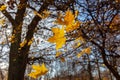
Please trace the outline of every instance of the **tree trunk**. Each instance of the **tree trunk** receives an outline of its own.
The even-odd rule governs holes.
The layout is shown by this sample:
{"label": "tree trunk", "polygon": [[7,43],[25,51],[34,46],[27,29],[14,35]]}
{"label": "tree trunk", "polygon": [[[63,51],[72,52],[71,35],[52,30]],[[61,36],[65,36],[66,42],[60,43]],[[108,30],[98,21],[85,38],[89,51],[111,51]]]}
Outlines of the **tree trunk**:
{"label": "tree trunk", "polygon": [[106,66],[110,71],[111,73],[112,71],[112,73],[116,79],[116,80],[120,80],[120,76],[118,72],[109,64],[106,58],[105,50],[102,48],[101,47],[101,52],[103,60],[103,61]]}
{"label": "tree trunk", "polygon": [[109,70],[114,76],[116,79],[116,80],[120,80],[120,76],[118,72],[118,71],[115,70],[112,66],[113,65],[109,65],[111,64],[107,61],[105,50],[104,51],[105,47],[105,39],[103,42],[103,46],[102,47],[93,41],[91,41],[92,43],[99,47],[99,48],[101,52],[102,58],[104,63]]}
{"label": "tree trunk", "polygon": [[13,43],[11,46],[11,49],[9,57],[9,68],[8,72],[9,70],[8,75],[8,80],[24,80],[24,75],[26,68],[28,56],[27,51],[29,50],[29,46],[25,46],[25,48],[22,48],[21,51],[17,50],[15,52],[15,48],[14,50],[15,46]]}
{"label": "tree trunk", "polygon": [[[23,50],[21,47],[21,50],[19,50],[21,41],[22,25],[23,25],[24,15],[26,10],[26,6],[25,5],[28,5],[27,4],[27,0],[20,0],[19,6],[20,4],[21,8],[18,8],[17,13],[16,11],[16,16],[13,22],[11,19],[10,22],[14,23],[12,24],[13,28],[12,36],[14,36],[13,42],[11,44],[9,56],[9,63],[8,76],[8,80],[24,80],[24,75],[26,67],[28,54],[27,53],[27,52],[29,49],[30,48],[25,46]],[[23,7],[22,5],[24,4],[24,5]]]}
{"label": "tree trunk", "polygon": [[26,61],[28,61],[24,58],[22,57],[24,56],[18,56],[18,55],[15,57],[11,56],[11,59],[9,65],[9,71],[8,80],[24,80],[24,75],[26,67],[26,63],[27,65]]}
{"label": "tree trunk", "polygon": [[[26,7],[22,7],[21,9],[18,9],[14,24],[13,26],[13,30],[12,34],[16,36],[15,37],[14,39],[15,39],[14,43],[11,43],[10,51],[9,56],[9,65],[8,76],[8,80],[24,80],[24,76],[26,68],[26,67],[28,60],[28,54],[30,46],[31,45],[27,45],[29,41],[33,38],[33,36],[35,29],[36,28],[38,23],[41,19],[40,17],[36,16],[34,17],[32,21],[28,26],[28,32],[26,34],[25,40],[28,42],[21,48],[20,46],[21,40],[21,36],[23,21],[24,14],[26,9]],[[47,3],[49,2],[45,1],[38,12],[39,13],[40,13],[47,8],[49,4]],[[27,4],[27,0],[19,0],[21,1],[20,4]],[[21,49],[19,49],[20,47]]]}

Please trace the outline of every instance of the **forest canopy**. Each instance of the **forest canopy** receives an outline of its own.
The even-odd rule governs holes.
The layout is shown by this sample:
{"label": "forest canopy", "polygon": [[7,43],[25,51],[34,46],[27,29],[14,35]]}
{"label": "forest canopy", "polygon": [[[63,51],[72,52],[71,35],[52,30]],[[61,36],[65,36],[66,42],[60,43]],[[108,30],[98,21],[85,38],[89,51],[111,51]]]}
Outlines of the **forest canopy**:
{"label": "forest canopy", "polygon": [[73,80],[112,80],[117,79],[115,80],[120,80],[120,40],[120,1],[118,0],[1,0],[0,3],[0,64],[8,64],[8,66],[3,65],[7,70],[7,74],[3,74],[2,67],[0,68],[1,72],[1,79],[4,80],[6,75],[8,80],[25,80],[23,79],[31,80],[35,79],[35,80],[39,79],[52,80],[66,79]]}

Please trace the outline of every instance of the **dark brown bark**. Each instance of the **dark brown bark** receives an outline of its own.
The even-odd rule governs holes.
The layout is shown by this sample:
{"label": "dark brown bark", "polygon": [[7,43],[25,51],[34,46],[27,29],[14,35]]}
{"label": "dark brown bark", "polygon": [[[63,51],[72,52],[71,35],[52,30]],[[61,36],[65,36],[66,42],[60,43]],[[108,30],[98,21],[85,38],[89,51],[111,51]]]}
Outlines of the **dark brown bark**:
{"label": "dark brown bark", "polygon": [[[27,62],[26,64],[27,61],[27,58],[24,58],[28,56],[26,55],[15,55],[17,56],[11,55],[11,57],[9,58],[11,58],[9,67],[9,71],[8,80],[24,80],[24,75],[26,67]],[[25,54],[26,54],[26,53],[25,52]]]}

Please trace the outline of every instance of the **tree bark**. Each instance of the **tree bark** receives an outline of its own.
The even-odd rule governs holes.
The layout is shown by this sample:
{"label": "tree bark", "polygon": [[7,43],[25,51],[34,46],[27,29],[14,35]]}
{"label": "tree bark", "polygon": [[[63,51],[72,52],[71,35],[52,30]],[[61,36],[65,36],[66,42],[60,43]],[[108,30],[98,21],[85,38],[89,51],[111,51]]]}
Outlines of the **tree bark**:
{"label": "tree bark", "polygon": [[[11,55],[9,65],[9,71],[8,80],[24,80],[24,75],[27,63],[27,56],[29,55],[20,55],[16,54],[18,55],[13,56],[15,55]],[[25,52],[25,54],[26,54],[26,53]]]}

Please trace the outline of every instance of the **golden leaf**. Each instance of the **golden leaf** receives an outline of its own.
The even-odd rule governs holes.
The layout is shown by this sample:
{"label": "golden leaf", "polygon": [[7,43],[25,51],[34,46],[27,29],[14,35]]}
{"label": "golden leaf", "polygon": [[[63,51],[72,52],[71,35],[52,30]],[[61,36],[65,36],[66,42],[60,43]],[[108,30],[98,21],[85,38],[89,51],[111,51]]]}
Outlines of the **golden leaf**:
{"label": "golden leaf", "polygon": [[32,68],[34,71],[27,75],[29,76],[36,79],[37,78],[42,75],[45,75],[48,71],[48,70],[45,65],[44,62],[41,66],[39,65],[32,65]]}
{"label": "golden leaf", "polygon": [[5,19],[0,19],[0,24],[3,25],[5,24]]}
{"label": "golden leaf", "polygon": [[33,42],[34,38],[33,38],[28,42],[28,46],[30,46]]}
{"label": "golden leaf", "polygon": [[51,13],[47,10],[44,10],[43,13],[42,19],[43,19],[47,18],[50,14]]}
{"label": "golden leaf", "polygon": [[73,46],[72,46],[74,49],[79,47],[81,44],[78,39],[75,39]]}
{"label": "golden leaf", "polygon": [[56,55],[56,57],[59,57],[62,53],[61,52],[57,52]]}
{"label": "golden leaf", "polygon": [[73,14],[70,10],[67,10],[64,17],[64,21],[66,25],[69,25],[74,22],[75,18]]}
{"label": "golden leaf", "polygon": [[89,47],[85,49],[84,48],[84,52],[88,54],[92,53],[91,52],[91,48]]}
{"label": "golden leaf", "polygon": [[45,65],[44,62],[41,66],[42,71],[41,69],[41,71],[42,75],[46,74],[48,71],[48,70]]}
{"label": "golden leaf", "polygon": [[63,35],[65,35],[64,30],[63,26],[62,29],[56,28],[52,28],[52,32],[55,34],[47,40],[52,43],[56,43],[56,50],[57,50],[63,46],[65,44],[66,40],[65,36]]}
{"label": "golden leaf", "polygon": [[[80,22],[79,21],[75,21],[75,17],[73,13],[69,10],[67,10],[64,17],[59,17],[56,21],[58,24],[65,25],[65,29],[67,33],[68,32],[72,31],[76,29],[80,26]],[[76,14],[77,16],[77,13]]]}
{"label": "golden leaf", "polygon": [[65,58],[63,57],[62,57],[59,59],[63,62],[65,62]]}
{"label": "golden leaf", "polygon": [[84,38],[81,36],[79,37],[75,40],[80,40],[83,44],[85,42]]}
{"label": "golden leaf", "polygon": [[24,41],[20,43],[20,48],[24,47],[24,46],[27,42],[27,40],[24,40]]}
{"label": "golden leaf", "polygon": [[85,53],[81,52],[77,54],[77,58],[79,58]]}
{"label": "golden leaf", "polygon": [[14,43],[15,39],[15,34],[13,34],[9,39],[10,42],[13,43]]}
{"label": "golden leaf", "polygon": [[6,9],[8,7],[5,5],[3,5],[0,7],[0,11],[2,11]]}
{"label": "golden leaf", "polygon": [[87,53],[85,54],[90,54],[91,52],[91,48],[89,47],[84,49],[79,53],[78,52],[77,56],[79,59],[83,54]]}

